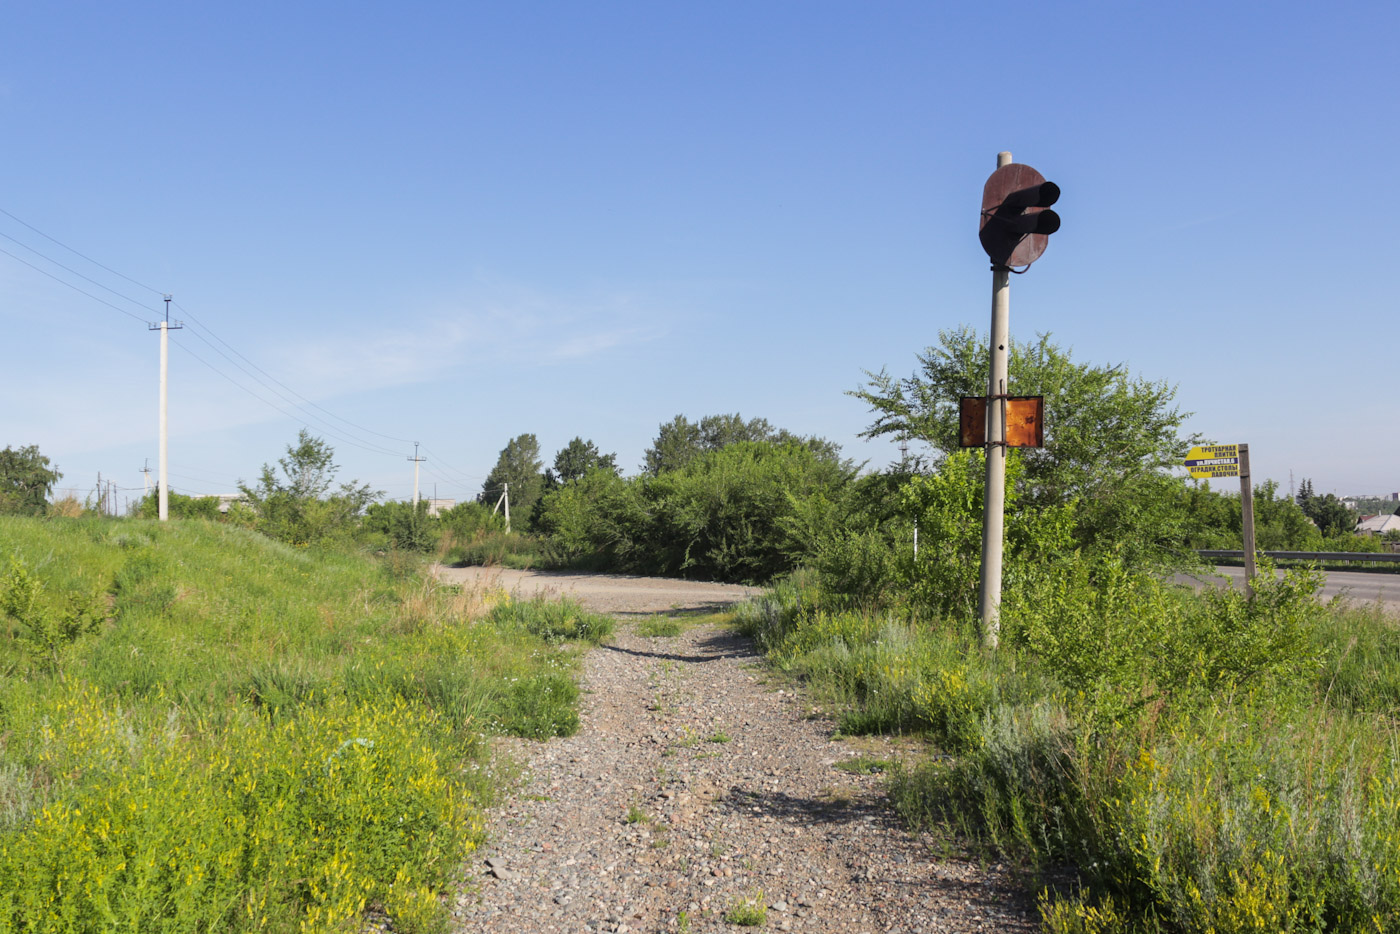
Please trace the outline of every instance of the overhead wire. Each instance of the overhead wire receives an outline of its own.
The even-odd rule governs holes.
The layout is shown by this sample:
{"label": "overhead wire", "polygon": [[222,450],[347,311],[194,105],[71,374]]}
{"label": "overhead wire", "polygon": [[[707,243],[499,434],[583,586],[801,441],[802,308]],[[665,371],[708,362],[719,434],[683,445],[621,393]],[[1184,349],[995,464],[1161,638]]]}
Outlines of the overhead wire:
{"label": "overhead wire", "polygon": [[0,252],[46,276],[101,304],[143,323],[147,323],[147,319],[143,318],[86,291],[0,247]]}
{"label": "overhead wire", "polygon": [[159,290],[132,278],[93,259],[24,221],[4,208],[0,208],[0,212],[23,226],[98,267],[123,279],[159,295],[166,294]]}
{"label": "overhead wire", "polygon": [[337,415],[297,392],[260,367],[221,338],[207,325],[202,323],[176,301],[174,306],[185,316],[186,320],[191,321],[255,369],[290,393],[302,399],[304,403],[321,411],[333,418],[357,429],[377,436],[407,444],[415,443],[412,440],[398,437],[379,432]]}
{"label": "overhead wire", "polygon": [[140,300],[132,298],[52,258],[17,239],[0,231],[0,236],[12,242],[68,272],[90,283],[139,307],[145,309],[146,307]]}
{"label": "overhead wire", "polygon": [[[302,408],[298,404],[259,378],[198,332],[192,330],[191,333],[255,382],[295,408]],[[308,421],[320,423],[316,430],[344,430],[336,428],[324,420],[308,413],[305,418],[300,419],[308,428],[313,427]],[[387,455],[398,456],[400,452],[389,449],[371,442],[367,442],[361,447]]]}
{"label": "overhead wire", "polygon": [[[191,332],[255,382],[293,407],[302,410],[309,405],[330,417],[365,433],[407,444],[409,440],[379,432],[338,415],[297,392],[249,359],[181,305],[175,302],[177,308],[195,325]],[[59,240],[0,207],[0,212],[28,229],[98,267],[157,295],[167,294],[151,286],[113,269]],[[140,301],[109,287],[7,234],[0,233],[4,237],[65,271],[140,307],[145,308]],[[136,320],[146,320],[85,290],[0,247],[0,252],[95,301]],[[332,429],[344,433],[346,429],[333,426],[309,412],[300,417],[291,414],[233,380],[229,380],[276,410],[316,430]],[[363,438],[351,440],[338,433],[336,438],[375,453],[397,456],[401,453]],[[266,380],[249,371],[202,334],[201,329],[263,376]],[[210,362],[191,352],[203,364],[223,376],[230,378]],[[302,402],[297,402],[267,383],[267,379]]]}
{"label": "overhead wire", "polygon": [[[304,419],[258,394],[219,369],[185,345],[177,343],[179,349],[251,396],[298,423],[309,429],[314,427]],[[383,448],[369,447],[357,441],[322,428],[319,429],[337,440],[372,453],[397,456],[397,452],[388,451]]]}
{"label": "overhead wire", "polygon": [[[301,413],[290,412],[256,392],[180,342],[175,345],[206,367],[272,409],[312,430],[322,431],[339,441],[372,453],[397,457],[400,453],[363,437],[345,436],[353,433],[307,411],[308,406],[356,431],[404,444],[413,443],[408,439],[381,432],[336,414],[293,389],[239,351],[181,304],[174,302],[193,334],[256,384]],[[47,240],[101,269],[156,295],[165,296],[164,292],[102,263],[0,207],[0,213]],[[149,323],[148,319],[112,303],[0,247],[1,253],[100,304],[138,321]],[[140,308],[151,310],[139,300],[109,287],[7,234],[0,233],[4,237],[59,268]],[[432,472],[442,481],[469,491],[482,479],[468,474],[425,447],[423,453],[430,456],[442,470]],[[243,367],[230,353],[248,365]]]}

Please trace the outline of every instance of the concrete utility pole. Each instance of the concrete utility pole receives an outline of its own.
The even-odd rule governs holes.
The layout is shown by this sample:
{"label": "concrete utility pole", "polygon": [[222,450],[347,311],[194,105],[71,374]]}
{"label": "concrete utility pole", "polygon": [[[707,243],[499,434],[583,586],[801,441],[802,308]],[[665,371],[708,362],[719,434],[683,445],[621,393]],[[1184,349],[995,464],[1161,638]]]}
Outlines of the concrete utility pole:
{"label": "concrete utility pole", "polygon": [[497,503],[493,509],[493,515],[504,505],[504,515],[507,533],[511,532],[509,493],[508,489],[509,485],[507,481],[502,483],[502,494]]}
{"label": "concrete utility pole", "polygon": [[[996,648],[999,641],[999,606],[1001,594],[1004,528],[1005,478],[1007,450],[1004,435],[1004,415],[1008,376],[1009,312],[1009,268],[1001,264],[993,265],[990,356],[986,420],[986,470],[979,606],[984,646]],[[1011,152],[1000,152],[997,157],[997,168],[1012,164]]]}
{"label": "concrete utility pole", "polygon": [[150,330],[160,330],[159,424],[158,487],[158,519],[163,522],[168,520],[168,377],[168,342],[170,330],[183,328],[179,321],[172,325],[169,319],[169,307],[172,296],[165,293],[164,298],[166,308],[165,319],[157,325],[151,325]]}
{"label": "concrete utility pole", "polygon": [[142,471],[144,479],[143,492],[143,498],[148,495],[150,490],[150,475],[149,460],[147,458],[143,466]]}
{"label": "concrete utility pole", "polygon": [[419,465],[427,459],[418,456],[419,442],[415,441],[415,452],[414,456],[406,459],[414,463],[414,484],[413,503],[415,510],[419,501]]}
{"label": "concrete utility pole", "polygon": [[[1015,267],[1028,267],[1043,253],[1049,236],[1060,228],[1059,215],[1046,209],[1058,201],[1060,188],[1029,166],[1014,164],[1010,152],[998,153],[997,167],[984,186],[978,238],[992,262],[993,288],[988,389],[984,413],[986,472],[979,608],[984,647],[995,649],[999,641],[999,609],[1002,583],[1006,462],[1008,443],[1007,429],[1009,386],[1009,277]],[[1039,438],[1029,443],[1019,435],[1013,442],[1018,446],[1040,446]]]}

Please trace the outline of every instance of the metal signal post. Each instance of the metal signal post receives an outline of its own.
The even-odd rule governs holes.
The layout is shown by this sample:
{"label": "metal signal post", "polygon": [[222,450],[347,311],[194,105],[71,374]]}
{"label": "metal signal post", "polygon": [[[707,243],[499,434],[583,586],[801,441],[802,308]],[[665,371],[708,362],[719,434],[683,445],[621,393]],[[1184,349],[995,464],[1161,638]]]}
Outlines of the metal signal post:
{"label": "metal signal post", "polygon": [[1059,215],[1046,209],[1057,201],[1060,189],[1031,167],[1013,163],[1009,151],[997,155],[997,168],[984,187],[979,239],[992,262],[993,284],[989,373],[985,425],[986,474],[979,607],[984,646],[996,649],[999,639],[1004,536],[1007,404],[1009,393],[1009,281],[1013,266],[1028,266],[1045,251],[1049,235],[1060,229]]}

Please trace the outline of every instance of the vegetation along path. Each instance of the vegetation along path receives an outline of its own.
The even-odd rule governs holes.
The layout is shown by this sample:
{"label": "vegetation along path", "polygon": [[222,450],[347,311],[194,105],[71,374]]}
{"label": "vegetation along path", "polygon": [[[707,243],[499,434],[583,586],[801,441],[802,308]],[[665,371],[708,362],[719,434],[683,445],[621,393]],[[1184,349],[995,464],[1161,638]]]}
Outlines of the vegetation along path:
{"label": "vegetation along path", "polygon": [[[861,763],[891,757],[891,749],[833,740],[831,724],[783,684],[768,681],[749,642],[724,627],[684,613],[686,600],[666,615],[635,618],[585,659],[581,729],[572,737],[513,747],[526,770],[524,786],[490,819],[489,842],[478,854],[454,917],[461,932],[729,931],[744,923],[792,931],[1031,931],[1034,908],[1003,869],[938,857],[929,842],[906,833],[885,801],[879,774],[862,774]],[[595,578],[586,586],[567,578],[513,574],[508,584],[524,595],[539,589],[568,593],[624,618],[637,608],[627,600],[628,583]],[[634,596],[648,614],[670,582],[637,581]],[[744,594],[734,588],[694,591],[689,605],[709,606]],[[461,580],[474,572],[444,570],[444,576]]]}

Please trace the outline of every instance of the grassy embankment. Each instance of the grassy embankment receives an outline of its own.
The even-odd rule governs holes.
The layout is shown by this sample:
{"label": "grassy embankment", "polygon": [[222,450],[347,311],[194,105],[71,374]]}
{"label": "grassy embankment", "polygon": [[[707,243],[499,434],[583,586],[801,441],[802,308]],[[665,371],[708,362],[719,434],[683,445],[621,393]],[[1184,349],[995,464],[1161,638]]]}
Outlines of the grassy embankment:
{"label": "grassy embankment", "polygon": [[542,737],[576,729],[574,654],[557,643],[598,641],[611,623],[564,605],[512,604],[497,595],[455,592],[424,579],[413,567],[353,555],[292,548],[242,530],[202,522],[0,519],[0,868],[0,931],[231,931],[353,930],[364,911],[385,911],[400,931],[434,930],[446,916],[438,898],[482,835],[481,810],[493,792],[485,738],[496,731]]}
{"label": "grassy embankment", "polygon": [[952,834],[954,845],[1017,861],[1045,885],[1040,907],[1051,932],[1391,932],[1400,930],[1400,638],[1395,619],[1377,611],[1321,607],[1310,598],[1313,582],[1298,578],[1262,588],[1259,599],[1199,596],[1110,576],[1092,593],[1067,578],[1036,600],[1006,606],[1002,648],[992,654],[978,647],[970,622],[906,624],[892,615],[852,612],[802,583],[783,585],[741,611],[741,621],[777,666],[803,676],[842,711],[841,728],[849,732],[892,731],[923,734],[937,750],[925,762],[894,775],[891,794],[910,821]]}

